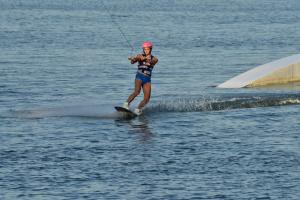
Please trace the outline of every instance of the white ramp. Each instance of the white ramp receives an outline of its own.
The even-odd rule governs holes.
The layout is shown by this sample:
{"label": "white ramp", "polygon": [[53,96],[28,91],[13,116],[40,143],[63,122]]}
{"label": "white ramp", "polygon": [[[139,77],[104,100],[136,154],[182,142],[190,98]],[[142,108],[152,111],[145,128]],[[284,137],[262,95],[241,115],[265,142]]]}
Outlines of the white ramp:
{"label": "white ramp", "polygon": [[227,81],[217,86],[217,87],[222,88],[234,88],[251,87],[255,87],[267,85],[278,84],[284,84],[286,83],[300,81],[300,54],[287,57],[259,66],[234,77]]}

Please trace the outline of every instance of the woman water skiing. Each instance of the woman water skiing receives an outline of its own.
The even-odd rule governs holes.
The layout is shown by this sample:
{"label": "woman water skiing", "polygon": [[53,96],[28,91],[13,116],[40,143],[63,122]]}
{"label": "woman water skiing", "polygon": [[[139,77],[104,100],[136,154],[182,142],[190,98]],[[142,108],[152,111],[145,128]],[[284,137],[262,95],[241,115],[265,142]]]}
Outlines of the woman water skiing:
{"label": "woman water skiing", "polygon": [[143,89],[144,97],[143,99],[138,106],[134,111],[139,116],[142,112],[142,108],[149,102],[151,94],[151,79],[152,71],[154,66],[158,61],[158,59],[151,54],[153,45],[151,42],[145,42],[142,44],[143,54],[139,54],[133,57],[131,57],[127,58],[131,61],[131,64],[138,62],[138,68],[135,79],[135,87],[134,91],[128,98],[126,102],[124,102],[123,107],[127,109],[129,109],[129,107],[130,103],[134,100],[136,96],[138,96],[141,90],[142,87]]}

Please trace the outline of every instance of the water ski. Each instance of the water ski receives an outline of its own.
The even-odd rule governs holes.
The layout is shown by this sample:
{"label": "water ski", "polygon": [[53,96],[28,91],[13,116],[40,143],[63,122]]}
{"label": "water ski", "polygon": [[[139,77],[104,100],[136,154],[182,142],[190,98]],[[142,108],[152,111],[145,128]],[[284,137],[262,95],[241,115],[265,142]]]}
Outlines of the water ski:
{"label": "water ski", "polygon": [[136,115],[138,114],[136,114],[130,110],[122,107],[116,106],[115,109],[119,112],[120,112],[126,116],[127,117],[133,118],[138,116]]}

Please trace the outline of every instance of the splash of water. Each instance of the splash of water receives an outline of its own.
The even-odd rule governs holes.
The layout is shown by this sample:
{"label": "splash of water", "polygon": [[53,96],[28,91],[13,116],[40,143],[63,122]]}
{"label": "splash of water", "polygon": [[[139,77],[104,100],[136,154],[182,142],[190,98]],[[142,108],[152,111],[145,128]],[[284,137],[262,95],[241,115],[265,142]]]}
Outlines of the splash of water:
{"label": "splash of water", "polygon": [[[152,113],[177,112],[194,112],[213,111],[237,109],[278,106],[293,105],[300,104],[300,95],[270,95],[265,96],[253,95],[255,96],[225,97],[203,97],[168,99],[163,99],[152,103],[143,110],[145,116]],[[87,103],[76,105],[60,106],[49,108],[45,108],[17,111],[11,111],[12,117],[33,118],[58,117],[84,117],[108,119],[113,119],[125,117],[123,115],[115,111],[112,105],[100,105],[94,104],[90,105]]]}
{"label": "splash of water", "polygon": [[151,106],[146,109],[147,112],[193,112],[212,111],[225,110],[238,109],[249,108],[264,107],[279,106],[300,104],[300,96],[295,95],[291,96],[285,95],[287,96],[264,96],[242,97],[232,97],[228,98],[220,97],[209,98],[211,97],[191,98],[183,98],[171,100],[162,100],[155,103]]}
{"label": "splash of water", "polygon": [[121,116],[118,113],[114,111],[112,106],[94,105],[71,105],[67,106],[60,106],[49,108],[41,108],[28,110],[18,111],[12,111],[12,112],[16,117],[29,118],[36,118],[57,117],[80,117],[101,118],[117,118]]}

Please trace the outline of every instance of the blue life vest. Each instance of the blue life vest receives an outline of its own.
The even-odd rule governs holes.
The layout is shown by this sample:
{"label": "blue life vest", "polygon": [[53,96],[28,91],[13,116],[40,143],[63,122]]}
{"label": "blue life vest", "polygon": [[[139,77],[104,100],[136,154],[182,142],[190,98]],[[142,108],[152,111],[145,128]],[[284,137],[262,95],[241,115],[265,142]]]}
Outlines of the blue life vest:
{"label": "blue life vest", "polygon": [[153,58],[152,54],[151,57],[150,61],[148,60],[141,62],[139,62],[138,67],[138,72],[148,76],[151,77],[152,72],[153,68],[153,65],[151,65],[151,62]]}

